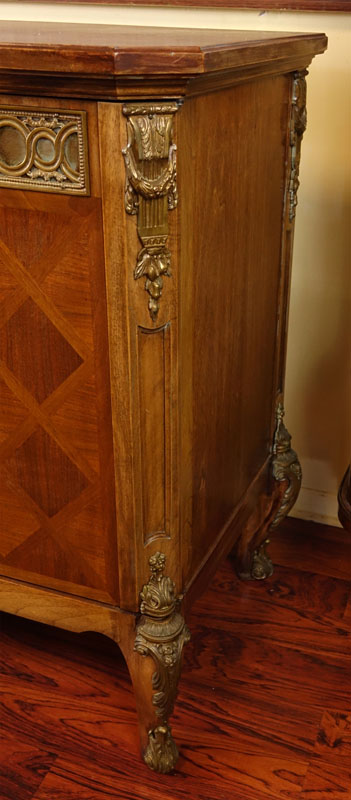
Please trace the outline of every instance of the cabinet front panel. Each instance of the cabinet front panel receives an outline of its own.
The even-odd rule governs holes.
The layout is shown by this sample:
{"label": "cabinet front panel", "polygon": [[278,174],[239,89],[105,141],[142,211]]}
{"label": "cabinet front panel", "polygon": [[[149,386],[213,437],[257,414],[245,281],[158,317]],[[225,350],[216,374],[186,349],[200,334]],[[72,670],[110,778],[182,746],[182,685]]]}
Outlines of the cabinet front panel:
{"label": "cabinet front panel", "polygon": [[[0,197],[0,570],[1,574],[109,602],[118,600],[116,538],[111,442],[111,422],[103,248],[95,105],[24,98],[2,98],[0,110],[0,162],[2,166]],[[85,120],[85,111],[89,132],[80,137],[74,120]],[[56,157],[56,169],[49,171]]]}

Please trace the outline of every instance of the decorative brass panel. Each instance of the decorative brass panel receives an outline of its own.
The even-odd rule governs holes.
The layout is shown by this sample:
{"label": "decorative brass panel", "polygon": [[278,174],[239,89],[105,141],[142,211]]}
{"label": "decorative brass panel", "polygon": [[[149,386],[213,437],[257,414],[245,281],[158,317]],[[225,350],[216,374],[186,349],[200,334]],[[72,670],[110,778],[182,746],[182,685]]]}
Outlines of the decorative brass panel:
{"label": "decorative brass panel", "polygon": [[86,112],[60,111],[26,108],[0,108],[0,186],[30,190],[55,192],[65,194],[89,195],[88,149],[86,127]]}
{"label": "decorative brass panel", "polygon": [[175,208],[177,204],[176,173],[176,146],[173,142],[173,116],[179,108],[176,102],[156,104],[150,103],[140,104],[134,103],[125,105],[122,112],[127,118],[128,143],[123,152],[126,170],[125,207],[128,214],[138,215],[138,234],[143,246],[138,255],[134,275],[135,280],[145,275],[145,288],[149,295],[148,305],[151,318],[155,322],[159,309],[159,305],[163,287],[163,275],[171,276],[171,255],[166,246],[168,235],[168,211]]}
{"label": "decorative brass panel", "polygon": [[158,772],[166,773],[171,771],[175,766],[178,756],[177,748],[173,740],[168,720],[172,712],[177,692],[177,686],[180,673],[183,646],[190,640],[190,633],[181,614],[177,610],[183,597],[177,595],[174,582],[164,575],[166,556],[158,551],[149,560],[151,575],[149,581],[142,589],[140,610],[142,615],[138,624],[135,645],[136,652],[143,656],[151,656],[154,660],[157,668],[152,678],[152,685],[154,690],[153,701],[159,722],[157,726],[149,731],[149,742],[144,755],[144,759],[148,766]]}
{"label": "decorative brass panel", "polygon": [[289,223],[294,220],[297,203],[297,193],[299,185],[299,175],[301,144],[302,138],[307,125],[306,102],[306,82],[305,77],[307,71],[296,72],[294,77],[292,97],[292,111],[290,133],[291,161],[290,162],[290,175],[288,191],[289,205]]}

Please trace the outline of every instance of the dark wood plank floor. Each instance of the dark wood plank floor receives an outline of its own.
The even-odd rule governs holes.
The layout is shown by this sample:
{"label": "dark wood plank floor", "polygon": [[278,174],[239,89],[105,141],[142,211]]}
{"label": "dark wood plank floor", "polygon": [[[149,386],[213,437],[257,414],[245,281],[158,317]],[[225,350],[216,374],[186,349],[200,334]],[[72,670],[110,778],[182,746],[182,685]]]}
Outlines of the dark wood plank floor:
{"label": "dark wood plank floor", "polygon": [[0,800],[178,800],[351,800],[351,538],[342,530],[289,519],[276,534],[270,548],[276,567],[273,578],[263,583],[240,583],[229,559],[224,563],[204,596],[196,603],[189,622],[193,636],[187,650],[173,729],[182,753],[176,773],[170,776],[155,776],[139,761],[135,708],[127,670],[117,647],[99,636],[75,636],[1,614],[0,652]]}

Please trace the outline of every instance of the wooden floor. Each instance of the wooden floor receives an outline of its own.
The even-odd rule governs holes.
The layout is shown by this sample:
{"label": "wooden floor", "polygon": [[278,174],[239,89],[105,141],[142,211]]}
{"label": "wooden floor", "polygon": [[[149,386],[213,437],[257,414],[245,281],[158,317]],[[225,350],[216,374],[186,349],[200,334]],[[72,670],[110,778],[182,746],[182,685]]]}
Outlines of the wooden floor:
{"label": "wooden floor", "polygon": [[0,638],[0,800],[203,800],[351,800],[351,537],[341,530],[288,519],[270,546],[276,566],[274,577],[265,583],[239,583],[228,559],[204,595],[197,603],[189,621],[193,636],[187,647],[179,698],[172,726],[182,754],[175,775],[157,777],[139,761],[134,701],[126,668],[117,647],[101,638],[73,636],[2,614]]}

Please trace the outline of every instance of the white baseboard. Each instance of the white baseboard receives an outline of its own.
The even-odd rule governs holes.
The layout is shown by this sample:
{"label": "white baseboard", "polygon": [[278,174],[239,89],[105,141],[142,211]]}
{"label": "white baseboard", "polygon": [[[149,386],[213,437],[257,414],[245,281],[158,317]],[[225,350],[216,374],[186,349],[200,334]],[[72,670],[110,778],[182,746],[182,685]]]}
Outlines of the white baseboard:
{"label": "white baseboard", "polygon": [[338,507],[336,494],[318,490],[312,489],[302,486],[297,500],[291,512],[291,516],[306,520],[310,520],[324,524],[341,527],[338,517]]}

